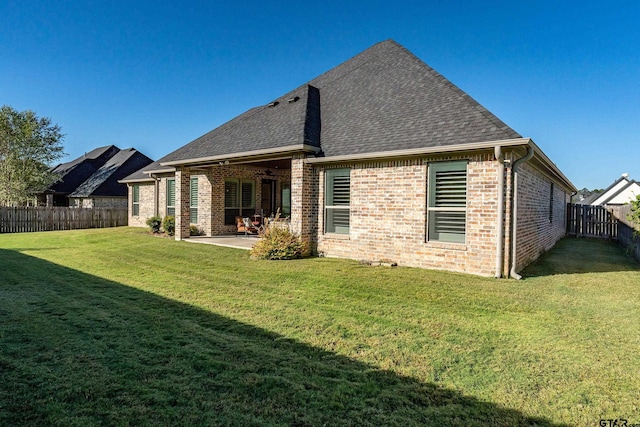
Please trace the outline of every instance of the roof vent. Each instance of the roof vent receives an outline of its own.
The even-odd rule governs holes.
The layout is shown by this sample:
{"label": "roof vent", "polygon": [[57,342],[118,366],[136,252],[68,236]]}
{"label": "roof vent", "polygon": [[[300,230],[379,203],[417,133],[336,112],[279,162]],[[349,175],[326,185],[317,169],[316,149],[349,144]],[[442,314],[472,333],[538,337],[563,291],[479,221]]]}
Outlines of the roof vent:
{"label": "roof vent", "polygon": [[278,101],[274,101],[268,104],[266,105],[270,108],[277,106],[279,103]]}
{"label": "roof vent", "polygon": [[292,103],[296,102],[301,98],[298,96],[294,96],[296,97],[293,97],[289,99],[288,98],[288,103]]}

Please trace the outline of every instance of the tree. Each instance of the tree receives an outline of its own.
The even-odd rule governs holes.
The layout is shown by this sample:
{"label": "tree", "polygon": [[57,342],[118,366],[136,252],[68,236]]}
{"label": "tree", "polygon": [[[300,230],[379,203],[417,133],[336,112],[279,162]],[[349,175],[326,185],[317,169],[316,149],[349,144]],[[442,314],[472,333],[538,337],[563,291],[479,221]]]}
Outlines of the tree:
{"label": "tree", "polygon": [[52,163],[64,155],[62,141],[64,137],[58,124],[52,126],[50,118],[40,118],[31,110],[19,112],[10,106],[5,105],[0,108],[0,205],[9,206],[21,205],[34,198],[36,194],[45,190],[49,185],[55,181],[55,177],[50,171]]}

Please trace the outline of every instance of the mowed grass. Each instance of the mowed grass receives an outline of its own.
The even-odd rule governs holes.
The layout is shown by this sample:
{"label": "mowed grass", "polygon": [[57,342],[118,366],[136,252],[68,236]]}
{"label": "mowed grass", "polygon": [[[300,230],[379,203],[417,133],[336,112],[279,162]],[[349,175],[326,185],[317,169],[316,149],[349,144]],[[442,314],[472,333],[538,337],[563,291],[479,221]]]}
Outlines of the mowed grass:
{"label": "mowed grass", "polygon": [[295,261],[252,261],[245,251],[152,237],[141,228],[111,229],[0,235],[0,425],[359,425],[505,425],[597,425],[600,419],[624,418],[640,424],[640,266],[612,242],[566,239],[524,272],[525,281],[502,280],[418,269],[372,267],[345,260],[315,258]]}

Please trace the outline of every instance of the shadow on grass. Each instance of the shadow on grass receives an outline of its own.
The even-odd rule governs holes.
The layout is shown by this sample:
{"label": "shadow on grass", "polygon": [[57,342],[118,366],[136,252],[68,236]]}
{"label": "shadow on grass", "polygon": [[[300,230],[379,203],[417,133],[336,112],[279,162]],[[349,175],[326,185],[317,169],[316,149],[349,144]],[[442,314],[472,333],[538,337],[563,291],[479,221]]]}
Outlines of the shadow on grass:
{"label": "shadow on grass", "polygon": [[528,417],[519,412],[393,373],[288,339],[283,336],[162,297],[12,251],[0,250],[0,425],[359,425],[448,425],[505,425],[554,425],[547,420]]}
{"label": "shadow on grass", "polygon": [[640,272],[640,265],[632,258],[626,254],[624,249],[616,242],[598,239],[578,238],[566,238],[561,240],[549,251],[541,255],[539,259],[524,269],[521,274],[525,277],[536,277],[560,274],[571,274],[630,271]]}

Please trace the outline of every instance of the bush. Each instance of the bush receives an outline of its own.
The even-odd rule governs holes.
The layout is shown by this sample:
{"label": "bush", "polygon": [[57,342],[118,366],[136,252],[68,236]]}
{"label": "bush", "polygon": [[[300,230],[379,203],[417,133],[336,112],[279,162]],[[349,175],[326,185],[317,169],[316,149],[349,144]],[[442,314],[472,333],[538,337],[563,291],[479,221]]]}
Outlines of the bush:
{"label": "bush", "polygon": [[198,228],[198,226],[194,224],[190,224],[190,236],[199,236],[203,234],[203,232],[202,230]]}
{"label": "bush", "polygon": [[175,217],[170,215],[164,218],[163,223],[163,228],[166,234],[170,235],[168,236],[173,236],[175,232]]}
{"label": "bush", "polygon": [[160,232],[160,230],[162,222],[162,218],[158,216],[152,216],[146,220],[146,224],[150,227],[150,229],[154,234]]}
{"label": "bush", "polygon": [[276,227],[269,227],[263,235],[261,239],[255,244],[251,250],[251,257],[255,259],[281,260],[296,259],[308,255],[308,249],[306,244],[298,237],[286,228]]}

